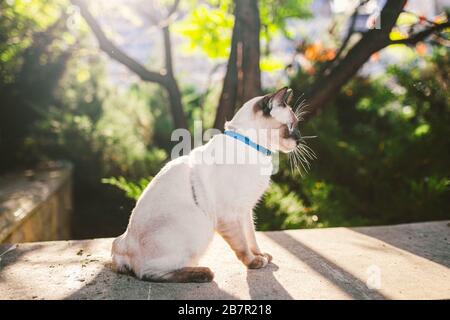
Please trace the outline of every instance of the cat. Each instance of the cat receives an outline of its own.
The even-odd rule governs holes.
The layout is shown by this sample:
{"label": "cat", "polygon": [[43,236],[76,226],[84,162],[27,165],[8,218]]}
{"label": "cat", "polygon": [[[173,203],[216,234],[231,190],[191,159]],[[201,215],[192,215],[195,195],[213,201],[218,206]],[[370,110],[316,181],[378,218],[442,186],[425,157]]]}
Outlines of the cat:
{"label": "cat", "polygon": [[271,153],[280,151],[286,153],[295,150],[299,142],[298,119],[289,104],[292,97],[292,89],[282,88],[274,93],[256,97],[246,102],[229,122],[225,123],[225,132],[212,137],[208,143],[192,150],[188,155],[179,157],[167,163],[143,191],[133,210],[125,233],[114,240],[112,247],[112,258],[115,269],[119,272],[131,273],[142,280],[158,282],[211,282],[215,274],[208,268],[197,266],[198,260],[206,250],[216,231],[224,238],[236,255],[239,260],[249,268],[264,268],[272,259],[271,255],[262,251],[257,244],[252,209],[269,186],[272,167]]}

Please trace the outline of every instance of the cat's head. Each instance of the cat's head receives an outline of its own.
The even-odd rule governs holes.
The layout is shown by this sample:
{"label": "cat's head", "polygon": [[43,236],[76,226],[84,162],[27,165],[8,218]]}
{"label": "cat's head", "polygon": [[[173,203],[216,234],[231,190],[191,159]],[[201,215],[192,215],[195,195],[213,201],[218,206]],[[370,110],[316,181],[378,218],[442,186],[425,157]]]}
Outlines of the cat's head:
{"label": "cat's head", "polygon": [[232,120],[225,124],[226,130],[235,130],[247,136],[258,143],[273,151],[279,151],[287,153],[296,149],[300,137],[298,129],[298,120],[296,115],[289,104],[292,99],[292,90],[285,87],[273,93],[253,98],[245,103],[235,115]]}

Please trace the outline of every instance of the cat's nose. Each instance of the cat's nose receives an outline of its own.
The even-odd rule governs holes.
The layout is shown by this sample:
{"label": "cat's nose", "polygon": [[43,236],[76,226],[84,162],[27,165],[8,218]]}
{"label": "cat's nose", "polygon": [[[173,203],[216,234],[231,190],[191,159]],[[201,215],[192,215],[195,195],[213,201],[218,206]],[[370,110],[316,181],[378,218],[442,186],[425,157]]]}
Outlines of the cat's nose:
{"label": "cat's nose", "polygon": [[292,121],[287,124],[289,132],[290,132],[291,135],[296,128],[297,130],[298,125],[298,121],[294,116],[294,119]]}
{"label": "cat's nose", "polygon": [[287,126],[290,134],[292,134],[295,128],[293,123],[289,123]]}
{"label": "cat's nose", "polygon": [[291,137],[298,143],[300,143],[302,139],[300,131],[297,127],[293,129],[291,133]]}

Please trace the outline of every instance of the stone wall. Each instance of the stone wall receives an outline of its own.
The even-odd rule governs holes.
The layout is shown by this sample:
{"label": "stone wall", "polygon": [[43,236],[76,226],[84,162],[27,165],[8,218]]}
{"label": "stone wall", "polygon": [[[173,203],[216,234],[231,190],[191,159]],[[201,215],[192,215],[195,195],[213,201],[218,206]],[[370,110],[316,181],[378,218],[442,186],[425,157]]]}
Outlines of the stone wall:
{"label": "stone wall", "polygon": [[14,243],[70,239],[72,204],[72,166],[66,162],[48,163],[39,169],[10,174],[0,177],[0,243]]}

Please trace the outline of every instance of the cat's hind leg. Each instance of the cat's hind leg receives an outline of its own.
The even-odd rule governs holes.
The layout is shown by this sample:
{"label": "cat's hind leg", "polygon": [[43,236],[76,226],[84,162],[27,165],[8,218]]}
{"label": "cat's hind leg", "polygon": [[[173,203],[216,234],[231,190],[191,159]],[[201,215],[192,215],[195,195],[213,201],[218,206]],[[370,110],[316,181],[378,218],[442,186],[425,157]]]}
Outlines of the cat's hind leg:
{"label": "cat's hind leg", "polygon": [[133,275],[134,273],[130,265],[130,260],[128,254],[128,247],[126,243],[126,233],[125,233],[115,239],[114,239],[111,252],[112,260],[112,269],[117,272],[122,274],[126,274]]}
{"label": "cat's hind leg", "polygon": [[[202,221],[191,219],[192,225],[195,227],[190,228],[188,222],[184,223],[182,228],[161,229],[157,235],[149,235],[140,242],[140,253],[137,257],[135,266],[136,276],[143,280],[155,282],[178,282],[182,283],[189,282],[209,282],[213,280],[214,275],[209,268],[197,266],[198,261],[200,257],[206,249],[213,235],[213,229],[208,225],[200,228]],[[199,237],[198,229],[203,230]]]}

